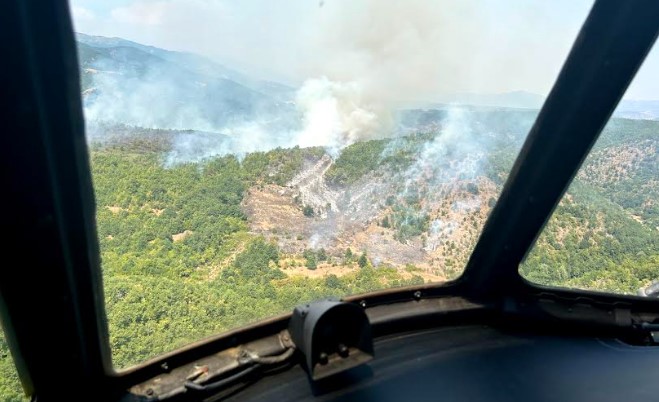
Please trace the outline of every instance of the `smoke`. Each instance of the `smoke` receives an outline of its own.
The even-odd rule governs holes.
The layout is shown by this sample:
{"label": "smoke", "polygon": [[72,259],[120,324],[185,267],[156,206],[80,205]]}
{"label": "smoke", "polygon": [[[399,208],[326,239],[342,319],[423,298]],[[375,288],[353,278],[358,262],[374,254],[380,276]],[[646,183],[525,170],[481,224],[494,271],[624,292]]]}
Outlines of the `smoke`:
{"label": "smoke", "polygon": [[370,102],[365,98],[364,89],[356,82],[334,82],[325,77],[308,80],[297,93],[296,102],[299,110],[303,117],[304,128],[298,134],[297,141],[299,146],[323,146],[333,150],[340,149],[355,142],[380,137],[388,133],[392,126],[392,120],[382,105]]}
{"label": "smoke", "polygon": [[287,148],[296,146],[305,147],[323,147],[332,155],[336,157],[342,148],[359,141],[383,137],[391,134],[394,122],[389,110],[385,110],[381,105],[369,103],[364,100],[361,87],[354,82],[343,83],[331,81],[325,77],[307,80],[295,95],[295,111],[286,110],[278,119],[288,119],[287,124],[278,126],[273,123],[271,116],[258,115],[255,120],[234,122],[223,127],[215,127],[197,116],[191,115],[198,124],[192,128],[198,130],[213,130],[223,135],[219,136],[209,133],[201,133],[180,135],[174,140],[172,150],[166,157],[168,166],[183,162],[196,162],[215,156],[227,154],[243,155],[250,152],[271,150],[278,147]]}
{"label": "smoke", "polygon": [[402,3],[369,0],[362,2],[336,1],[328,2],[315,14],[317,25],[311,36],[310,46],[315,56],[300,68],[308,75],[321,74],[321,78],[307,80],[297,94],[296,101],[304,121],[304,127],[298,138],[301,146],[324,146],[333,150],[340,149],[355,142],[392,136],[396,127],[396,110],[409,102],[436,100],[438,96],[452,88],[455,82],[461,80],[467,68],[464,45],[473,42],[477,25],[486,26],[485,22],[466,14],[457,19],[457,14],[464,13],[469,9],[454,1],[433,2],[413,0]]}
{"label": "smoke", "polygon": [[460,200],[455,201],[450,208],[454,211],[467,212],[471,212],[479,209],[481,206],[480,200],[476,198],[472,199]]}
{"label": "smoke", "polygon": [[[289,69],[300,71],[308,77],[292,97],[293,105],[282,105],[258,88],[249,88],[228,80],[219,79],[196,73],[203,69],[190,66],[190,59],[178,64],[155,55],[139,53],[141,49],[117,47],[107,60],[96,60],[91,69],[84,70],[94,82],[85,102],[85,112],[88,122],[113,122],[140,127],[204,131],[198,135],[179,135],[173,142],[173,149],[166,159],[172,164],[198,160],[227,153],[243,154],[247,152],[299,145],[326,147],[334,156],[342,148],[355,142],[392,135],[394,127],[394,103],[413,94],[418,95],[434,74],[435,65],[447,66],[447,60],[435,60],[434,54],[425,51],[441,38],[442,24],[437,21],[437,7],[429,9],[426,2],[412,2],[401,9],[369,0],[357,9],[349,2],[332,2],[317,10],[307,20],[315,22],[313,31],[300,36],[297,46],[318,57],[292,60]],[[210,132],[223,134],[214,140]]]}
{"label": "smoke", "polygon": [[[107,59],[96,60],[93,69],[87,68],[83,70],[83,74],[91,76],[92,85],[84,94],[85,118],[90,123],[104,122],[117,123],[145,128],[186,129],[211,131],[215,128],[211,121],[204,116],[202,105],[192,101],[191,95],[195,89],[202,90],[204,84],[200,82],[180,83],[175,78],[177,74],[176,69],[165,64],[159,65],[152,61],[146,61],[144,71],[135,71],[130,65]],[[125,57],[131,57],[130,53]]]}
{"label": "smoke", "polygon": [[[200,105],[205,99],[194,92],[203,92],[207,84],[196,81],[191,89],[176,82],[170,70],[148,68],[140,77],[127,72],[109,70],[103,63],[97,63],[98,68],[93,70],[93,87],[85,92],[85,117],[90,124],[115,123],[138,127],[196,131],[177,134],[172,141],[172,148],[166,157],[166,165],[171,166],[181,163],[196,162],[212,157],[228,154],[243,155],[250,152],[270,150],[279,147],[287,148],[295,146],[308,147],[316,146],[325,147],[332,155],[337,156],[341,149],[355,142],[390,135],[394,124],[388,110],[384,110],[381,105],[368,103],[364,100],[361,87],[355,83],[342,83],[329,81],[326,77],[308,80],[295,94],[294,107],[264,107],[265,101],[259,100],[237,108],[232,101],[217,105],[226,109],[216,114],[210,105]],[[233,92],[222,97],[245,97],[243,93]]]}
{"label": "smoke", "polygon": [[[215,157],[227,155],[234,155],[241,159],[248,153],[269,151],[275,148],[289,148],[299,144],[294,139],[295,132],[274,129],[270,130],[265,122],[245,122],[221,129],[220,132],[188,131],[175,134],[172,141],[170,151],[166,154],[164,163],[165,167],[172,167],[180,164],[201,162]],[[273,134],[273,130],[278,132]]]}
{"label": "smoke", "polygon": [[[202,131],[177,136],[166,159],[169,166],[230,153],[239,155],[281,147],[324,146],[334,157],[345,147],[356,142],[400,134],[397,118],[400,108],[446,99],[447,94],[492,89],[493,75],[509,86],[522,87],[528,76],[523,63],[510,63],[511,49],[504,39],[513,37],[506,24],[517,24],[530,28],[530,21],[538,22],[537,6],[524,6],[510,18],[502,19],[500,13],[491,14],[492,4],[475,7],[473,3],[455,0],[363,1],[331,0],[314,9],[302,8],[299,28],[285,30],[298,57],[284,57],[290,74],[301,79],[299,89],[274,93],[254,79],[251,83],[237,82],[219,72],[227,69],[207,60],[196,68],[191,58],[160,58],[158,53],[143,55],[136,48],[117,48],[108,60],[96,60],[88,72],[93,89],[86,92],[85,113],[88,121],[114,122],[143,127]],[[415,173],[425,169],[423,160],[436,160],[450,152],[468,153],[473,144],[465,131],[465,117],[456,112],[449,115],[449,121],[457,119],[453,129],[449,123],[440,139],[431,142],[421,155]],[[460,170],[479,169],[472,156]],[[529,48],[525,55],[527,62],[543,52]],[[254,38],[238,33],[230,37],[252,43]],[[451,149],[447,143],[457,142],[468,149]],[[163,9],[158,20],[169,21],[167,10]],[[128,6],[123,21],[133,24]],[[275,57],[273,63],[279,66],[283,57]],[[245,6],[253,14],[259,7]],[[215,40],[214,47],[222,48],[224,44]],[[159,29],[164,24],[158,23],[149,29]],[[544,71],[534,70],[533,75],[543,75]],[[553,38],[546,46],[556,47]],[[286,18],[283,12],[277,12],[278,18]],[[280,49],[280,55],[286,55],[287,49]]]}
{"label": "smoke", "polygon": [[428,251],[435,251],[438,247],[442,245],[443,241],[447,238],[458,228],[458,224],[456,222],[441,220],[443,219],[434,219],[429,226],[425,250]]}
{"label": "smoke", "polygon": [[[279,147],[300,147],[322,146],[335,156],[344,147],[358,141],[386,136],[392,132],[393,122],[390,111],[378,103],[368,101],[361,86],[356,82],[334,82],[325,77],[310,79],[295,93],[294,101],[284,105],[265,94],[257,93],[249,88],[206,77],[199,77],[170,65],[147,62],[140,72],[111,60],[99,60],[94,63],[94,68],[86,68],[83,73],[91,76],[92,86],[84,92],[86,120],[91,123],[115,123],[139,127],[200,131],[177,136],[173,141],[173,149],[167,157],[168,164],[199,161],[209,157],[227,154],[243,155],[255,151],[265,151]],[[190,82],[182,82],[176,78],[176,77],[198,78]]]}
{"label": "smoke", "polygon": [[[475,179],[480,172],[490,143],[488,136],[477,126],[476,120],[470,111],[463,107],[451,106],[446,110],[446,115],[438,134],[431,140],[424,144],[415,161],[404,173],[405,192],[415,191],[422,186],[430,186],[436,188],[456,185],[457,181]],[[397,146],[394,141],[393,146]]]}

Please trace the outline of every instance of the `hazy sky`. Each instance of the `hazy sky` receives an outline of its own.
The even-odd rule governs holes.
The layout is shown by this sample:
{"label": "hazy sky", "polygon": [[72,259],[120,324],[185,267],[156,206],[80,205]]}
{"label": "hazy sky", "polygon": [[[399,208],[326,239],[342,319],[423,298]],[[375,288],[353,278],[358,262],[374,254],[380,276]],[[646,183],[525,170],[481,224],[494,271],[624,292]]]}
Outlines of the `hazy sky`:
{"label": "hazy sky", "polygon": [[[377,88],[387,86],[386,96],[406,100],[419,99],[430,100],[442,94],[461,92],[489,93],[524,90],[547,95],[593,1],[582,0],[294,0],[70,0],[76,30],[87,34],[119,37],[167,49],[195,52],[254,76],[298,85],[310,78],[324,77],[341,82],[358,82],[377,95]],[[629,99],[659,99],[659,51],[656,46],[625,96]]]}

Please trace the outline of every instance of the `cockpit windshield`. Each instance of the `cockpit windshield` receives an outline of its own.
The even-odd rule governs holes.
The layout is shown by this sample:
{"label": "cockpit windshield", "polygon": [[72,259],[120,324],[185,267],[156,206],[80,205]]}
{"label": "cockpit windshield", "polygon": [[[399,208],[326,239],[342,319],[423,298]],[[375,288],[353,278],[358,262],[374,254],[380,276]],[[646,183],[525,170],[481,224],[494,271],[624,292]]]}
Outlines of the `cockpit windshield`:
{"label": "cockpit windshield", "polygon": [[451,280],[460,276],[515,159],[590,8],[590,1],[527,2],[423,1],[390,2],[325,0],[302,2],[242,1],[109,1],[70,0],[78,48],[82,95],[97,207],[97,223],[111,345],[115,367],[127,367],[202,338],[288,311],[295,305],[328,296],[340,297],[388,288]]}
{"label": "cockpit windshield", "polygon": [[[26,394],[46,400],[66,376],[84,385],[74,391],[83,394],[100,383],[109,396],[123,393],[157,399],[221,388],[304,356],[310,379],[322,379],[373,358],[372,334],[381,341],[394,332],[424,327],[437,316],[513,325],[511,318],[545,330],[559,320],[574,332],[603,333],[634,346],[657,344],[656,300],[659,294],[659,153],[659,51],[646,54],[657,34],[651,7],[587,1],[377,1],[319,0],[302,2],[159,0],[68,0],[76,42],[65,3],[49,2],[43,7],[10,1],[4,26],[18,37],[10,46],[7,130],[25,135],[7,137],[9,227],[8,257],[24,258],[27,270],[1,270],[0,330],[0,400],[21,400],[19,377]],[[62,365],[62,373],[53,373],[52,362]],[[328,297],[349,299],[310,303]],[[61,324],[61,332],[42,336]]]}

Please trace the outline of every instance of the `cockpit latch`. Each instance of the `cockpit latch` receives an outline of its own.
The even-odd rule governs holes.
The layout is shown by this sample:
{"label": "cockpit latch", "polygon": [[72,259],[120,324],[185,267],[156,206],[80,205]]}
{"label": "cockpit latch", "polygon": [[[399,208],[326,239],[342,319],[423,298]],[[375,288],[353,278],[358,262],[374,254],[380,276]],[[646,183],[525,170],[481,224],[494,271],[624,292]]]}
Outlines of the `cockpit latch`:
{"label": "cockpit latch", "polygon": [[315,381],[337,374],[370,361],[374,356],[373,346],[370,323],[363,309],[355,304],[329,299],[314,302],[296,307],[289,323],[289,330],[291,337],[297,348],[304,356],[305,365],[311,379]]}

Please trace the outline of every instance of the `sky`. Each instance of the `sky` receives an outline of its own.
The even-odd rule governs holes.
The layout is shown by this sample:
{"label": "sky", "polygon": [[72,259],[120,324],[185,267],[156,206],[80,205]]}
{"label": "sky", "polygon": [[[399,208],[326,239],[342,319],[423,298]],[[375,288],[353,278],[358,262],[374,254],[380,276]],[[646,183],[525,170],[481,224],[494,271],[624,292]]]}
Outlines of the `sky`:
{"label": "sky", "polygon": [[[378,97],[378,88],[388,87],[383,96],[401,98],[395,100],[438,100],[443,94],[464,93],[498,93],[520,90],[547,95],[592,4],[589,0],[276,0],[69,0],[76,31],[88,34],[122,38],[166,49],[193,52],[255,77],[299,86],[309,79],[323,77],[339,82],[356,82],[370,89],[368,93]],[[659,99],[659,45],[655,47],[624,97],[628,99]]]}

